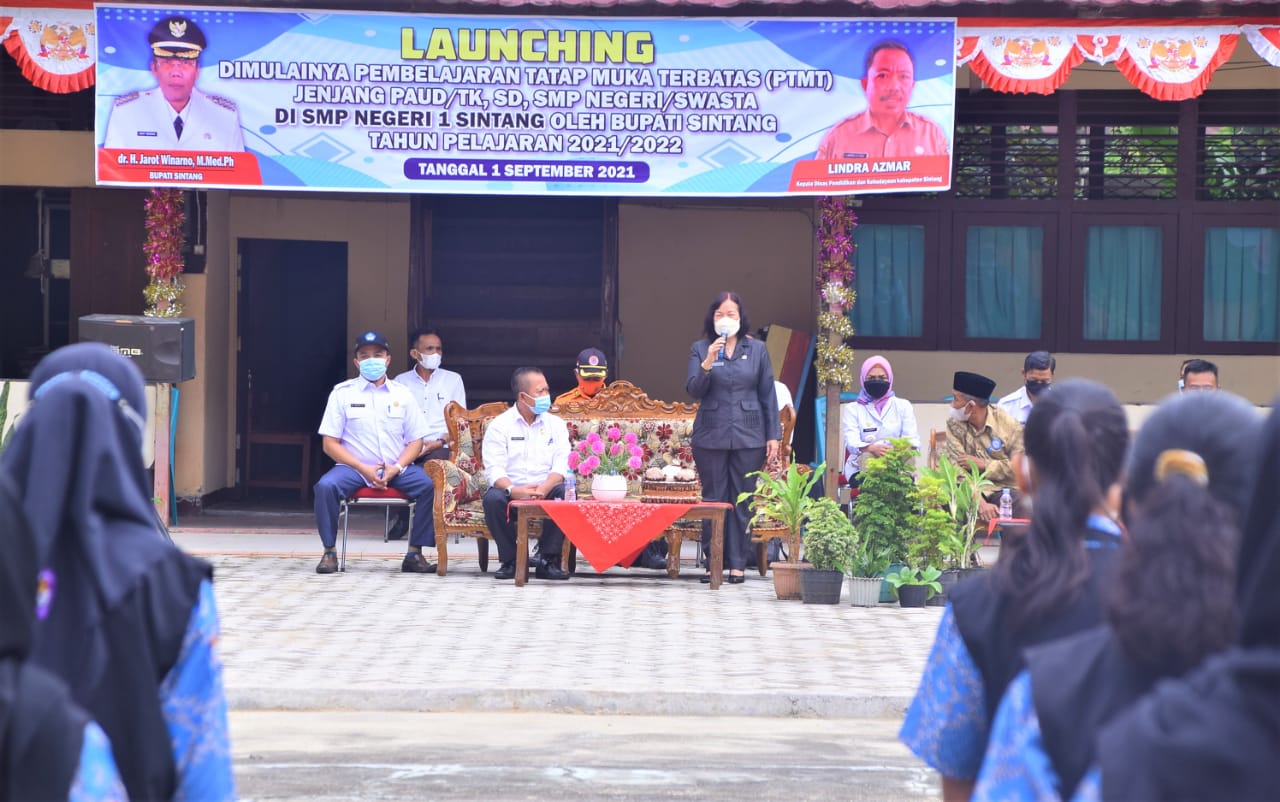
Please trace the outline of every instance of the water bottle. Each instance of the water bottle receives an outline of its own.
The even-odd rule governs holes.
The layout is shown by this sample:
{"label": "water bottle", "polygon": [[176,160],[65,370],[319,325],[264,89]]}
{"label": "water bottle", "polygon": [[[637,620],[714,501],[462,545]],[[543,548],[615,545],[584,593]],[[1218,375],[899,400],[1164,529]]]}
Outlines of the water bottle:
{"label": "water bottle", "polygon": [[1013,515],[1011,492],[1009,488],[1004,488],[1000,497],[999,504],[999,517],[1002,519],[1011,519]]}
{"label": "water bottle", "polygon": [[573,472],[572,471],[566,476],[564,484],[564,501],[577,501],[576,490],[576,478]]}

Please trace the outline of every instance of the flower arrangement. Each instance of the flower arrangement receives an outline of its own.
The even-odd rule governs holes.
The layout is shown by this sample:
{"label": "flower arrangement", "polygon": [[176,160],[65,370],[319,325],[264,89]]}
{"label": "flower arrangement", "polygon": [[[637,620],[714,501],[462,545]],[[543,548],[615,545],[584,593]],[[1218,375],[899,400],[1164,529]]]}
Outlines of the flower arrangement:
{"label": "flower arrangement", "polygon": [[147,239],[144,246],[147,262],[147,272],[152,281],[143,290],[147,306],[143,314],[156,317],[175,317],[181,314],[182,306],[178,301],[184,288],[180,277],[184,265],[181,251],[184,237],[183,230],[185,214],[182,190],[166,189],[152,189],[145,203]]}
{"label": "flower arrangement", "polygon": [[820,303],[818,321],[819,334],[816,350],[815,368],[819,385],[836,384],[842,387],[852,386],[855,366],[854,350],[845,342],[854,333],[848,314],[855,301],[853,256],[856,246],[852,238],[858,220],[844,197],[823,196],[818,202],[821,219],[816,235],[819,252],[816,283]]}
{"label": "flower arrangement", "polygon": [[639,445],[637,435],[629,432],[624,435],[619,426],[611,425],[606,430],[604,438],[597,432],[590,432],[585,439],[579,441],[575,450],[571,451],[568,460],[570,468],[585,476],[596,474],[621,474],[628,470],[637,471],[643,467],[643,452]]}

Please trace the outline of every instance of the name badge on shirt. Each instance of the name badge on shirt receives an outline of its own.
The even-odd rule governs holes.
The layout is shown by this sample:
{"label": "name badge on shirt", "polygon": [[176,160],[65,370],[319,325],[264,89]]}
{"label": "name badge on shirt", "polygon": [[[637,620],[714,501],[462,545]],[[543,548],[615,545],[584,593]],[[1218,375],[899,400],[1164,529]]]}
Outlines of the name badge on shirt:
{"label": "name badge on shirt", "polygon": [[843,158],[869,158],[869,153],[863,153],[847,152],[842,155]]}
{"label": "name badge on shirt", "polygon": [[526,438],[523,436],[512,436],[509,440],[516,441],[524,441]]}
{"label": "name badge on shirt", "polygon": [[878,427],[872,427],[868,428],[861,429],[863,433],[873,433],[878,431]]}
{"label": "name badge on shirt", "polygon": [[723,367],[724,363],[725,362],[721,360],[717,360],[712,362],[712,367]]}
{"label": "name badge on shirt", "polygon": [[353,403],[349,405],[352,408],[364,408],[366,404],[362,403]]}

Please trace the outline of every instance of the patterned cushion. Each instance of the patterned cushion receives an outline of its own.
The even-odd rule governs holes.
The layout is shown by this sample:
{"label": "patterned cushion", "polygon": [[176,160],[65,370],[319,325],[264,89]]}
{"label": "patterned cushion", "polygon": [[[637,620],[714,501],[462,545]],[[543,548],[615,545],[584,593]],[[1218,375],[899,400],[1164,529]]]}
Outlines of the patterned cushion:
{"label": "patterned cushion", "polygon": [[482,504],[478,499],[454,506],[446,511],[445,521],[448,525],[465,526],[485,528],[485,522]]}
{"label": "patterned cushion", "polygon": [[450,515],[455,507],[479,500],[488,488],[488,483],[483,473],[470,474],[462,469],[459,465],[448,462],[443,462],[445,485],[445,491],[444,499],[446,520],[450,520]]}

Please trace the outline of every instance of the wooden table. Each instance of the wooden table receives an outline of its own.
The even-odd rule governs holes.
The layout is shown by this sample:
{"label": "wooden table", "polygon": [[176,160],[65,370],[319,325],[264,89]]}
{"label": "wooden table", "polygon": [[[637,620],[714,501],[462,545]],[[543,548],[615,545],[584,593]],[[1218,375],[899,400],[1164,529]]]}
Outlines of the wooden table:
{"label": "wooden table", "polygon": [[[711,522],[710,589],[719,589],[723,576],[724,516],[733,506],[722,502],[701,502],[692,505],[677,520]],[[509,504],[516,511],[517,535],[515,584],[522,587],[527,580],[528,558],[529,523],[533,520],[545,520],[550,517],[543,505],[553,504],[589,504],[594,502],[569,502],[531,499],[513,501]],[[574,538],[582,538],[582,534],[565,531],[565,538],[581,550],[581,544]],[[640,504],[643,502],[635,501],[626,504]]]}

